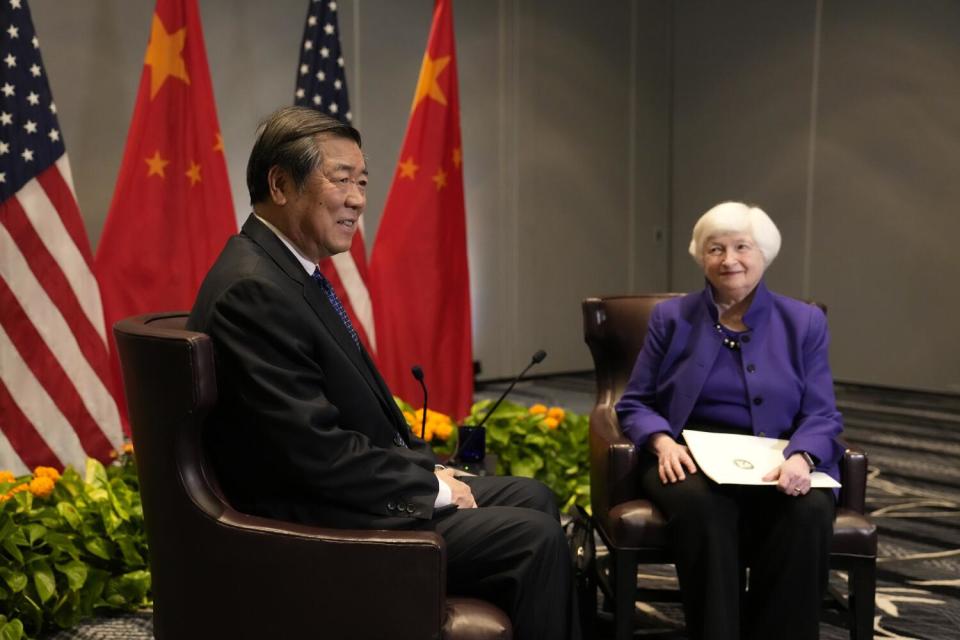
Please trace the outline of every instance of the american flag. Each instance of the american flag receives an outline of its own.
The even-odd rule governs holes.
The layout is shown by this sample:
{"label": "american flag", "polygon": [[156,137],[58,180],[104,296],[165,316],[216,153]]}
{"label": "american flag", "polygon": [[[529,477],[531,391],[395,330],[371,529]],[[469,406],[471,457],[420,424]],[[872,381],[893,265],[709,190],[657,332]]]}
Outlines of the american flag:
{"label": "american flag", "polygon": [[98,285],[91,270],[92,256],[75,196],[68,159],[32,21],[26,0],[3,0],[0,9],[0,468],[20,474],[38,465],[83,467],[88,455],[104,460],[123,441],[120,417],[110,383],[107,340]]}
{"label": "american flag", "polygon": [[[352,121],[347,89],[343,57],[338,32],[337,5],[335,1],[310,0],[300,52],[295,94],[295,104],[316,109],[347,123]],[[362,217],[358,234],[355,238],[350,251],[337,255],[319,266],[336,290],[368,350],[376,353],[376,340],[372,305],[367,286],[367,266]]]}

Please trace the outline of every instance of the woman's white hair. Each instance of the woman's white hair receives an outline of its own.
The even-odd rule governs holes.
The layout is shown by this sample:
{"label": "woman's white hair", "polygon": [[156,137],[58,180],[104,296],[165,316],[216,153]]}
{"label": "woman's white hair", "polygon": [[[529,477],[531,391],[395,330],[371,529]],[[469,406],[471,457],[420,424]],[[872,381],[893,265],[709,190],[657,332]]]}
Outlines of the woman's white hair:
{"label": "woman's white hair", "polygon": [[779,230],[767,214],[759,208],[739,202],[725,202],[715,206],[702,215],[694,226],[689,247],[689,252],[696,262],[702,266],[704,257],[704,246],[709,238],[728,233],[745,233],[751,236],[764,257],[765,266],[769,266],[777,256],[781,246],[781,236]]}

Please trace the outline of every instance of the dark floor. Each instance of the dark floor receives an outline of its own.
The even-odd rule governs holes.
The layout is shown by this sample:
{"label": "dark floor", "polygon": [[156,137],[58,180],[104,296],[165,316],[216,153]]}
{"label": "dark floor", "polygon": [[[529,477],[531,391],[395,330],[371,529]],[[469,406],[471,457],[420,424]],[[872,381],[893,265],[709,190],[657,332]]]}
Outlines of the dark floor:
{"label": "dark floor", "polygon": [[[905,640],[957,640],[960,636],[960,396],[944,396],[838,384],[838,403],[844,415],[847,441],[870,454],[867,506],[880,531],[875,637]],[[562,406],[574,412],[588,413],[593,403],[593,380],[589,374],[551,377],[520,383],[510,399],[525,404],[541,403]],[[152,637],[149,613],[96,620],[51,637],[55,640],[147,640]],[[677,605],[637,603],[637,637],[683,638],[682,612]],[[639,579],[647,586],[670,586],[676,584],[672,566],[645,567]],[[838,640],[850,637],[841,620],[832,617],[820,627],[822,640]],[[478,399],[496,397],[506,384],[487,384],[478,389]],[[610,637],[601,611],[600,637]],[[831,581],[842,589],[845,575],[834,574]]]}

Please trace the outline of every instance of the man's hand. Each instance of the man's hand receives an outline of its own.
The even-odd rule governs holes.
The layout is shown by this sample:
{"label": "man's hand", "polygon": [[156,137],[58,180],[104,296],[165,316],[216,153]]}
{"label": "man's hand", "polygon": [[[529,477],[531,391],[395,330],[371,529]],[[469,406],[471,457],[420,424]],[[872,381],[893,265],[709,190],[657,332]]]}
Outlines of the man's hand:
{"label": "man's hand", "polygon": [[686,479],[684,468],[692,474],[698,470],[687,447],[679,444],[667,433],[660,432],[652,435],[648,442],[649,449],[657,455],[659,462],[659,476],[663,484],[680,482]]}
{"label": "man's hand", "polygon": [[811,488],[810,479],[810,471],[808,463],[800,453],[794,453],[778,467],[772,470],[763,477],[763,481],[777,481],[777,489],[788,495],[798,496],[807,494]]}
{"label": "man's hand", "polygon": [[452,503],[457,505],[460,508],[477,508],[476,502],[469,486],[455,478],[453,469],[447,468],[435,471],[435,475],[451,489],[452,497]]}

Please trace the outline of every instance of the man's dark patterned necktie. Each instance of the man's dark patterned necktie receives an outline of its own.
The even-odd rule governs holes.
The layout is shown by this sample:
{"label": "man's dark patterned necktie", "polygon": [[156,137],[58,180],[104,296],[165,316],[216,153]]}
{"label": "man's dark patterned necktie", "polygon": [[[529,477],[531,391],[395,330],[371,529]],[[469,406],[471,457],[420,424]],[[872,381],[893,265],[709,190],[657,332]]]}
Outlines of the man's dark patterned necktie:
{"label": "man's dark patterned necktie", "polygon": [[312,276],[319,284],[336,313],[337,313],[358,349],[360,348],[360,341],[351,321],[333,287],[328,280],[324,277],[319,268],[316,268]]}
{"label": "man's dark patterned necktie", "polygon": [[[312,275],[319,285],[327,297],[330,303],[345,326],[358,349],[360,349],[360,342],[357,334],[340,300],[330,282],[326,279],[317,267]],[[394,442],[397,446],[406,448],[408,445],[398,432],[394,437]]]}

